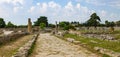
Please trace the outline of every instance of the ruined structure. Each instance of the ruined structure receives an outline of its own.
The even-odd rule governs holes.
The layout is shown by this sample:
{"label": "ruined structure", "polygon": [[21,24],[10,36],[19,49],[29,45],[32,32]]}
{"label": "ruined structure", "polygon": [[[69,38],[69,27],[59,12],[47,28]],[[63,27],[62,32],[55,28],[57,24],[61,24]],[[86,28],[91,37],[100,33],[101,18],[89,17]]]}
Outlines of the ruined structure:
{"label": "ruined structure", "polygon": [[55,32],[56,33],[58,33],[58,27],[57,22],[56,20]]}
{"label": "ruined structure", "polygon": [[32,23],[30,18],[28,18],[28,32],[31,33],[32,33]]}

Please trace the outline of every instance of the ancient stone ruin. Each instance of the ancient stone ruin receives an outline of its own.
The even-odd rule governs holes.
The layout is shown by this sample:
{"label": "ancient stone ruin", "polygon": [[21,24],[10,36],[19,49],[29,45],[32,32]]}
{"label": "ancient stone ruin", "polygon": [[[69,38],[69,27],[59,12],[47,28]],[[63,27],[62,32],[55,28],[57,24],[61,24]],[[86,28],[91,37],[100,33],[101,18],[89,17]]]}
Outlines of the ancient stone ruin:
{"label": "ancient stone ruin", "polygon": [[28,18],[28,33],[32,33],[32,23],[30,18]]}

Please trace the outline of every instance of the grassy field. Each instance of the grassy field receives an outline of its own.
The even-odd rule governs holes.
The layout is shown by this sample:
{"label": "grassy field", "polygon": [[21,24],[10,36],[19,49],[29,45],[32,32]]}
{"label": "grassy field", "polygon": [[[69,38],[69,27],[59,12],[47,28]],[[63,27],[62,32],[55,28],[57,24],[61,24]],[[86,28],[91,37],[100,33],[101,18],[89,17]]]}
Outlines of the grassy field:
{"label": "grassy field", "polygon": [[31,39],[33,35],[26,35],[28,36],[24,36],[14,41],[11,41],[11,42],[4,45],[1,45],[0,48],[0,57],[10,57],[15,53],[16,53],[17,50],[27,42]]}
{"label": "grassy field", "polygon": [[102,47],[103,48],[112,50],[116,52],[120,52],[120,40],[119,42],[107,41],[94,38],[88,38],[84,37],[71,34],[65,34],[64,38],[74,38],[76,40],[80,41],[81,43],[85,43],[88,47],[88,49],[93,50],[94,47]]}

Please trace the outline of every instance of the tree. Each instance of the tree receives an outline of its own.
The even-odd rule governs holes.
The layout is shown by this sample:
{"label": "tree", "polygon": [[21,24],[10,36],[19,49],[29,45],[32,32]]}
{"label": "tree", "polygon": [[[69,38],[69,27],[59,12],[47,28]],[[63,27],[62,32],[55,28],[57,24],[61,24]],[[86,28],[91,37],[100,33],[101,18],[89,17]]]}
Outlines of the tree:
{"label": "tree", "polygon": [[6,26],[5,22],[3,18],[0,18],[0,28],[4,28]]}
{"label": "tree", "polygon": [[110,27],[110,29],[113,33],[115,24],[113,21],[111,22],[110,22],[107,20],[106,19],[105,23],[107,27]]}
{"label": "tree", "polygon": [[53,24],[48,24],[48,27],[55,28],[55,25]]}
{"label": "tree", "polygon": [[38,26],[42,23],[44,23],[46,27],[47,25],[48,27],[48,22],[47,17],[43,16],[40,16],[37,20],[37,21],[33,23],[35,24],[33,25]]}
{"label": "tree", "polygon": [[107,27],[111,27],[115,26],[115,24],[112,20],[112,22],[110,22],[107,20],[106,19],[105,24]]}
{"label": "tree", "polygon": [[43,29],[47,26],[43,23],[40,23],[40,28]]}
{"label": "tree", "polygon": [[120,21],[117,21],[116,24],[116,26],[120,26]]}
{"label": "tree", "polygon": [[96,13],[93,13],[90,17],[90,18],[85,24],[88,26],[94,26],[95,28],[99,25],[101,20],[99,16],[98,17]]}
{"label": "tree", "polygon": [[7,25],[6,24],[7,29],[9,26],[10,28],[15,27],[15,25],[9,21]]}
{"label": "tree", "polygon": [[62,29],[63,27],[63,30],[69,30],[69,22],[63,21],[64,22],[60,22],[59,25]]}

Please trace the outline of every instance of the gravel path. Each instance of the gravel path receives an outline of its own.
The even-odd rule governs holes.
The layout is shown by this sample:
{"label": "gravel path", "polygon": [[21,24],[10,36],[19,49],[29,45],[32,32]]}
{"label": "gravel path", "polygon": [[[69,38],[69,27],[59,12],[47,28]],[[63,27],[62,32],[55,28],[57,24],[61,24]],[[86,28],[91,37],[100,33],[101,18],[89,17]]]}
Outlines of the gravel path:
{"label": "gravel path", "polygon": [[84,48],[80,47],[82,46],[75,45],[73,44],[60,39],[54,36],[49,35],[51,34],[45,33],[47,34],[40,34],[38,39],[37,42],[34,55],[33,54],[29,57],[98,57],[98,56],[94,54],[89,51],[88,51]]}

